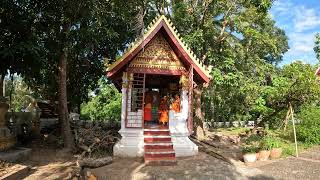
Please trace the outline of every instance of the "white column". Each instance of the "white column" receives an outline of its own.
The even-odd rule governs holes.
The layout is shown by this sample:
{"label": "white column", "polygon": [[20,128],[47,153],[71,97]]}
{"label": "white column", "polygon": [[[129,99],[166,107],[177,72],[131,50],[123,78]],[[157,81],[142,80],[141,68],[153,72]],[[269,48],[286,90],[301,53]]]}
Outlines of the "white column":
{"label": "white column", "polygon": [[126,128],[126,117],[127,113],[129,113],[128,109],[131,109],[127,106],[127,102],[131,102],[131,95],[129,96],[127,95],[132,93],[131,92],[129,84],[127,77],[126,73],[123,77],[123,82],[126,82],[123,84],[122,91],[122,105],[121,112],[121,130],[120,128],[119,133],[121,136],[121,140],[114,145],[113,150],[114,156],[127,157],[132,157],[143,156],[144,154],[144,142],[143,129],[141,128]]}
{"label": "white column", "polygon": [[189,111],[188,95],[187,90],[182,90],[181,95],[181,112],[176,114],[176,118],[172,119],[174,120],[169,121],[169,126],[172,140],[175,151],[177,157],[182,156],[192,156],[197,154],[198,152],[198,148],[189,138],[189,132],[187,126],[187,122]]}
{"label": "white column", "polygon": [[127,107],[126,105],[127,101],[127,91],[128,89],[124,87],[122,89],[122,95],[121,110],[121,129],[120,131],[124,129],[125,127],[125,122]]}

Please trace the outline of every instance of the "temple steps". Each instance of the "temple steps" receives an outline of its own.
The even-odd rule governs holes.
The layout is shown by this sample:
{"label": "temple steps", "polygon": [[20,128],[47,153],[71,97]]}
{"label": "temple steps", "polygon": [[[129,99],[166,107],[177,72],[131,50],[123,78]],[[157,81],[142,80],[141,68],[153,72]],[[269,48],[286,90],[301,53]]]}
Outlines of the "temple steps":
{"label": "temple steps", "polygon": [[176,165],[177,163],[175,155],[175,151],[174,151],[169,129],[167,127],[159,126],[160,127],[155,126],[151,128],[149,127],[145,129],[144,130],[144,144],[145,142],[144,149],[145,151],[144,158],[146,165]]}
{"label": "temple steps", "polygon": [[169,130],[163,131],[164,130],[158,131],[154,130],[150,131],[152,130],[145,130],[144,133],[145,136],[151,136],[160,135],[164,135],[169,136],[170,135],[170,131]]}
{"label": "temple steps", "polygon": [[148,138],[149,137],[146,138],[145,136],[144,141],[146,143],[158,142],[171,143],[171,137],[167,137],[163,138],[152,137]]}
{"label": "temple steps", "polygon": [[175,157],[148,157],[146,158],[145,156],[145,163],[146,165],[161,166],[173,165],[177,165],[177,162]]}

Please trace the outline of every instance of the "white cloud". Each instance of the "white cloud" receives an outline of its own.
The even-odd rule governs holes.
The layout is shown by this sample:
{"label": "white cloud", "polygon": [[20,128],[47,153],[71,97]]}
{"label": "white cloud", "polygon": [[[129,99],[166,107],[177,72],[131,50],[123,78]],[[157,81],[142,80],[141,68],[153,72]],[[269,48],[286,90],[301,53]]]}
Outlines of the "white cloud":
{"label": "white cloud", "polygon": [[308,33],[294,32],[288,34],[289,40],[291,41],[290,46],[290,50],[289,50],[291,54],[297,54],[309,52],[314,50],[313,49],[315,38],[315,34],[313,33]]}
{"label": "white cloud", "polygon": [[287,1],[279,0],[280,1],[275,1],[272,8],[272,14],[280,15],[287,14],[289,12],[293,5],[291,1]]}
{"label": "white cloud", "polygon": [[307,7],[308,3],[303,1],[303,5],[301,5],[302,1],[293,3],[293,1],[289,0],[277,0],[274,4],[271,10],[272,17],[276,20],[277,25],[285,30],[287,35],[289,39],[289,44],[290,48],[288,52],[284,55],[285,63],[289,63],[295,59],[299,59],[304,61],[308,63],[316,61],[315,55],[313,51],[315,37],[314,37],[317,31],[320,32],[320,11],[317,11],[316,7]]}
{"label": "white cloud", "polygon": [[296,7],[295,10],[295,14],[294,21],[293,21],[295,29],[297,32],[301,32],[305,30],[309,30],[317,28],[320,26],[320,15],[317,14],[315,9],[310,8],[306,8],[302,6],[303,7]]}

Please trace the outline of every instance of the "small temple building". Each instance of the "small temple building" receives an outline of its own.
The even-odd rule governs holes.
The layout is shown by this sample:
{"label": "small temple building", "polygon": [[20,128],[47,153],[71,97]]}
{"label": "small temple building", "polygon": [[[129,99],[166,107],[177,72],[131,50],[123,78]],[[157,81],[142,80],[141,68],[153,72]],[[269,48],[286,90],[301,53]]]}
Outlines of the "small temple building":
{"label": "small temple building", "polygon": [[125,52],[122,57],[112,64],[108,65],[107,76],[122,93],[121,128],[119,132],[123,138],[114,146],[114,155],[128,157],[144,156],[146,162],[175,162],[175,157],[184,156],[192,156],[198,154],[198,148],[189,138],[193,128],[192,115],[192,94],[194,85],[208,83],[210,79],[209,70],[203,66],[187,46],[179,37],[178,33],[168,19],[163,15],[157,17],[149,26],[142,37],[133,42]]}

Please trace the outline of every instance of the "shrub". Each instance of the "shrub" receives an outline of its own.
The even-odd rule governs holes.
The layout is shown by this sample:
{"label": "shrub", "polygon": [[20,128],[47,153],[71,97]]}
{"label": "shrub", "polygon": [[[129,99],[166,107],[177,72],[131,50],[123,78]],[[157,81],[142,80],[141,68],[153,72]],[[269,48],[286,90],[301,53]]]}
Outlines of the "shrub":
{"label": "shrub", "polygon": [[256,153],[258,148],[255,146],[251,145],[247,145],[247,146],[242,147],[242,152],[245,153]]}
{"label": "shrub", "polygon": [[256,134],[253,134],[249,136],[245,141],[246,144],[252,144],[252,143],[260,141],[262,138],[261,136]]}
{"label": "shrub", "polygon": [[282,142],[278,139],[272,136],[268,136],[270,135],[266,136],[265,136],[260,143],[259,148],[260,146],[260,149],[266,150],[270,150],[274,148],[279,148],[281,143]]}
{"label": "shrub", "polygon": [[81,105],[81,118],[89,119],[94,120],[115,121],[116,122],[121,120],[121,95],[118,91],[112,84],[108,84],[100,81],[100,85],[98,93],[90,99],[90,101]]}
{"label": "shrub", "polygon": [[310,144],[320,144],[320,107],[312,106],[313,105],[310,105],[302,107],[300,113],[299,112],[297,116],[301,121],[301,122],[297,127],[297,139],[302,142],[304,142]]}

